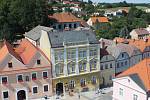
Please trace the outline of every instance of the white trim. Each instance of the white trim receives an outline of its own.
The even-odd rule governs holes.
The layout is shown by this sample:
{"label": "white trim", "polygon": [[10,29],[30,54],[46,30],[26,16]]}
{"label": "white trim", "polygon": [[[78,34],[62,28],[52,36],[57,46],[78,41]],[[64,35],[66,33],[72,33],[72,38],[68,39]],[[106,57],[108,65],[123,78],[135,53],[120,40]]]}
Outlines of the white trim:
{"label": "white trim", "polygon": [[28,100],[28,92],[27,88],[23,87],[25,88],[16,88],[16,94],[15,92],[16,96],[16,100],[18,100],[17,95],[17,94],[20,90],[24,90],[26,94],[26,100]]}
{"label": "white trim", "polygon": [[[43,93],[45,93],[49,92],[50,89],[49,84],[43,84]],[[45,92],[44,90],[44,86],[45,86],[48,85],[48,91]]]}
{"label": "white trim", "polygon": [[[34,95],[39,93],[38,88],[38,86],[36,85],[34,86],[32,86],[32,95]],[[36,87],[37,87],[37,93],[33,93],[33,88]]]}
{"label": "white trim", "polygon": [[[2,94],[1,98],[2,96],[2,100],[7,100],[8,99],[9,100],[9,90],[3,90],[1,94]],[[8,98],[4,99],[3,94],[3,92],[8,92]]]}
{"label": "white trim", "polygon": [[48,71],[42,71],[42,79],[43,77],[43,72],[47,72],[47,79],[48,77]]}
{"label": "white trim", "polygon": [[7,78],[7,84],[8,82],[8,76],[1,76],[1,85],[2,83],[2,78],[5,77]]}
{"label": "white trim", "polygon": [[18,76],[21,75],[22,75],[22,79],[24,82],[23,74],[17,74],[16,77],[17,83],[21,83],[19,82],[18,81]]}

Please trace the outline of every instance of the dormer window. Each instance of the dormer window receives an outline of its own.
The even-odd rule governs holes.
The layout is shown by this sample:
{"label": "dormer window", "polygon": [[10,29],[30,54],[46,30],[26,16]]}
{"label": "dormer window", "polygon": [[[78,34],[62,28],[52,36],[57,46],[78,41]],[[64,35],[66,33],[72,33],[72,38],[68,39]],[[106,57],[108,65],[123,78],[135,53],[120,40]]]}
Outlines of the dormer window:
{"label": "dormer window", "polygon": [[37,65],[40,65],[41,64],[41,60],[37,60]]}
{"label": "dormer window", "polygon": [[14,67],[12,66],[12,62],[9,62],[8,65],[9,69],[10,68]]}

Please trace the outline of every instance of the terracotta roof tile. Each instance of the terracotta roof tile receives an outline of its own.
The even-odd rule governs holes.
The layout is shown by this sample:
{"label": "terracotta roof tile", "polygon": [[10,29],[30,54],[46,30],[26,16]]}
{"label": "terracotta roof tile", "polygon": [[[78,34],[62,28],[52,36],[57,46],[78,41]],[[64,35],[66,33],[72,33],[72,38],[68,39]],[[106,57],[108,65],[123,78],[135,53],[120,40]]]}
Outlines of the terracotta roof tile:
{"label": "terracotta roof tile", "polygon": [[130,75],[137,74],[142,81],[144,85],[148,92],[150,89],[150,59],[144,59],[144,60],[137,64],[132,67],[131,67],[122,73],[116,76],[116,77],[120,77],[129,76]]}
{"label": "terracotta roof tile", "polygon": [[10,54],[20,61],[22,62],[22,60],[18,54],[16,54],[14,49],[11,44],[10,44],[6,41],[4,41],[4,45],[3,46],[0,50],[0,61],[3,61],[5,57],[9,54]]}
{"label": "terracotta roof tile", "polygon": [[129,39],[119,38],[115,38],[114,41],[116,41],[120,43],[124,43],[125,41],[129,41],[127,42],[131,45],[134,45],[135,46],[141,50],[142,53],[146,47],[150,46],[150,38],[147,38],[147,40],[139,39],[140,40]]}
{"label": "terracotta roof tile", "polygon": [[92,23],[96,23],[97,19],[99,21],[97,22],[105,23],[109,22],[107,17],[91,17]]}
{"label": "terracotta roof tile", "polygon": [[61,23],[66,22],[78,22],[82,21],[71,13],[67,12],[63,12],[61,13],[56,13],[51,16],[49,15],[48,17],[51,19],[55,19],[56,21]]}

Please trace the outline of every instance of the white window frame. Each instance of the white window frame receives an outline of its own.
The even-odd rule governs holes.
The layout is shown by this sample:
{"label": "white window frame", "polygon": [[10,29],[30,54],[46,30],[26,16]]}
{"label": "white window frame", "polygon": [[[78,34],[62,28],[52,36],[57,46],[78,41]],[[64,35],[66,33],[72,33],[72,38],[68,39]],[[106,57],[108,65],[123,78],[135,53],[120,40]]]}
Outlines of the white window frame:
{"label": "white window frame", "polygon": [[46,72],[47,74],[47,79],[48,77],[48,71],[42,71],[42,78],[45,78],[43,76],[43,72]]}
{"label": "white window frame", "polygon": [[[2,97],[1,95],[2,99],[3,100],[4,100],[8,99],[9,100],[9,94],[9,90],[3,90],[2,93]],[[6,98],[4,99],[3,93],[5,92],[8,92],[8,98]]]}
{"label": "white window frame", "polygon": [[[32,86],[32,95],[35,95],[39,93],[38,90],[38,86]],[[37,87],[37,93],[34,93],[33,90],[34,87]]]}
{"label": "white window frame", "polygon": [[122,96],[123,96],[123,89],[121,88],[119,88],[119,95]]}
{"label": "white window frame", "polygon": [[138,100],[138,95],[134,94],[133,95],[133,100]]}
{"label": "white window frame", "polygon": [[[43,84],[43,93],[45,93],[49,92],[50,89],[49,84]],[[44,86],[45,86],[48,85],[48,91],[44,91]]]}
{"label": "white window frame", "polygon": [[18,81],[18,76],[21,75],[22,75],[22,79],[24,82],[24,79],[23,74],[17,74],[16,77],[17,83],[21,83],[19,82]]}
{"label": "white window frame", "polygon": [[1,85],[2,83],[2,78],[5,77],[7,78],[7,84],[8,82],[8,76],[1,76]]}
{"label": "white window frame", "polygon": [[70,80],[69,83],[69,87],[72,81],[75,89],[75,81],[74,80]]}

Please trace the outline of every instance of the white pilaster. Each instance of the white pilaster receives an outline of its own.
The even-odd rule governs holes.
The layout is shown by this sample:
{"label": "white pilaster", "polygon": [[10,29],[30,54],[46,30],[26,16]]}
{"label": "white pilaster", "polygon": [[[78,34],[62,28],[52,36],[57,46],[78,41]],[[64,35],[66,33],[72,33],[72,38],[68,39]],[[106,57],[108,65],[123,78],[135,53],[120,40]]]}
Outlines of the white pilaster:
{"label": "white pilaster", "polygon": [[87,46],[87,66],[86,67],[88,72],[90,72],[90,63],[89,65],[90,60],[89,53],[90,53],[89,46]]}
{"label": "white pilaster", "polygon": [[98,59],[97,64],[97,70],[100,70],[100,45],[98,45],[97,50],[97,55]]}
{"label": "white pilaster", "polygon": [[67,51],[65,46],[64,49],[64,75],[67,76],[68,76],[67,63]]}
{"label": "white pilaster", "polygon": [[55,54],[54,49],[51,49],[51,56],[52,68],[52,73],[53,77],[56,77],[55,64]]}
{"label": "white pilaster", "polygon": [[78,47],[76,47],[76,74],[79,75],[79,71],[78,60],[79,60],[78,57]]}

